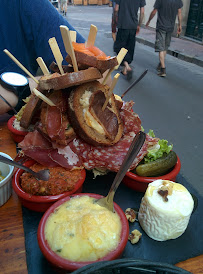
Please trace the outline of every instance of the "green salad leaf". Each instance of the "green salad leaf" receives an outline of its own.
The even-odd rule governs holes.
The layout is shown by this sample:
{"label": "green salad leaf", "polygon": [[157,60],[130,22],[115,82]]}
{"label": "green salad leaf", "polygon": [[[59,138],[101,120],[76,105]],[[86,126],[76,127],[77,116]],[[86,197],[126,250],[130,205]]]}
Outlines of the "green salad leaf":
{"label": "green salad leaf", "polygon": [[[171,151],[173,147],[172,143],[171,145],[168,145],[168,141],[164,139],[160,140],[159,140],[157,145],[153,146],[152,148],[148,149],[148,153],[144,158],[144,163],[148,163],[156,160],[164,156],[164,154],[169,154],[170,150]],[[155,137],[153,130],[149,130],[148,136],[149,134],[151,137]]]}

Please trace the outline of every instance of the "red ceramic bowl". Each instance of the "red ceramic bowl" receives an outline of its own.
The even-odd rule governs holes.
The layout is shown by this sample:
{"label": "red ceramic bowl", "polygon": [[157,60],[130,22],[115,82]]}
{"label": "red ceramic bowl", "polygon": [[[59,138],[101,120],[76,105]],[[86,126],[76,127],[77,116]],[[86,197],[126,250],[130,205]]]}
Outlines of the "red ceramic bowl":
{"label": "red ceramic bowl", "polygon": [[[89,264],[101,261],[111,261],[120,257],[121,257],[127,243],[129,234],[129,225],[124,212],[115,202],[114,204],[114,208],[120,217],[122,225],[122,228],[120,241],[116,249],[108,254],[104,257],[96,261],[78,262],[74,262],[63,258],[59,256],[54,252],[50,248],[45,238],[44,229],[45,231],[45,225],[48,218],[51,213],[53,213],[56,208],[62,204],[70,199],[70,197],[65,197],[51,206],[45,213],[42,218],[39,224],[37,235],[39,246],[43,254],[46,258],[53,266],[55,269],[64,271],[65,273],[70,272]],[[97,194],[83,193],[71,195],[71,197],[88,195],[89,196],[98,199],[104,197]]]}
{"label": "red ceramic bowl", "polygon": [[7,124],[9,131],[10,129],[11,135],[13,139],[16,143],[20,143],[28,133],[28,131],[21,131],[14,128],[13,125],[14,120],[16,119],[15,116],[13,116],[8,120]]}
{"label": "red ceramic bowl", "polygon": [[181,168],[181,163],[179,158],[177,155],[177,162],[173,169],[168,173],[162,176],[156,177],[145,177],[139,176],[131,172],[127,172],[123,180],[123,183],[128,187],[134,190],[141,192],[145,192],[148,186],[148,184],[154,181],[159,179],[166,180],[176,181],[176,177],[178,174]]}
{"label": "red ceramic bowl", "polygon": [[[31,210],[40,212],[44,212],[54,203],[60,199],[70,195],[74,193],[79,193],[82,191],[82,187],[86,177],[86,173],[85,169],[81,170],[81,172],[82,178],[78,180],[78,181],[75,186],[75,187],[72,191],[68,191],[61,194],[56,195],[44,196],[40,196],[29,194],[22,190],[21,186],[20,185],[20,177],[24,171],[25,170],[19,169],[17,169],[13,177],[12,182],[12,186],[14,190],[18,196],[23,206]],[[29,160],[24,163],[25,166],[29,167],[35,163],[35,161],[33,160]]]}

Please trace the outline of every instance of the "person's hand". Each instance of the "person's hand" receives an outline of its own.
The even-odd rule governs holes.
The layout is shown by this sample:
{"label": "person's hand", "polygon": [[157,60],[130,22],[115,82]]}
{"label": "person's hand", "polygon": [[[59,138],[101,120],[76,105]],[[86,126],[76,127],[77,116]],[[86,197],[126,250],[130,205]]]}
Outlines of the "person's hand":
{"label": "person's hand", "polygon": [[136,35],[139,34],[140,30],[140,26],[139,25],[137,26]]}
{"label": "person's hand", "polygon": [[177,33],[179,36],[182,31],[182,26],[180,24],[177,29]]}

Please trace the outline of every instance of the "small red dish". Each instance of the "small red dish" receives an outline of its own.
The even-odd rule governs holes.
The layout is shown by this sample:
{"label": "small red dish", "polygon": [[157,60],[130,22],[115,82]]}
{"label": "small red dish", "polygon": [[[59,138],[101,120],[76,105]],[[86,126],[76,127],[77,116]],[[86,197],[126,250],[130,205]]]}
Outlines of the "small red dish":
{"label": "small red dish", "polygon": [[[74,193],[79,193],[82,191],[82,187],[86,177],[86,173],[85,169],[81,169],[81,179],[79,179],[75,186],[75,187],[72,191],[68,191],[61,194],[56,195],[44,196],[39,196],[26,193],[21,187],[20,184],[20,177],[24,171],[25,170],[19,169],[17,169],[13,177],[12,182],[12,186],[14,190],[18,196],[23,206],[31,210],[40,212],[44,212],[54,203],[60,199],[70,195]],[[35,161],[33,160],[29,160],[24,163],[25,166],[29,167],[35,163]]]}
{"label": "small red dish", "polygon": [[139,176],[131,172],[127,172],[123,180],[123,183],[128,187],[134,190],[141,192],[145,192],[148,186],[148,184],[156,180],[160,179],[164,180],[168,180],[175,181],[178,174],[181,168],[181,163],[179,158],[177,155],[177,162],[172,170],[168,173],[164,175],[157,177],[145,177]]}
{"label": "small red dish", "polygon": [[38,241],[39,246],[42,252],[45,257],[52,265],[56,269],[65,272],[65,273],[74,271],[86,265],[101,261],[111,261],[120,258],[124,250],[128,240],[129,232],[129,225],[125,214],[121,208],[114,202],[114,208],[117,213],[120,217],[121,222],[122,226],[120,241],[116,249],[112,251],[102,258],[95,261],[77,262],[71,261],[67,259],[61,257],[51,250],[45,237],[45,233],[44,233],[46,222],[51,213],[55,212],[55,209],[71,198],[71,197],[88,195],[89,196],[98,199],[104,197],[98,194],[88,193],[81,193],[79,194],[75,194],[70,197],[66,197],[57,202],[48,209],[43,216],[39,224],[37,235]]}
{"label": "small red dish", "polygon": [[16,143],[20,143],[28,133],[28,131],[22,131],[18,130],[13,127],[14,120],[16,119],[15,116],[13,116],[8,120],[7,124],[9,131],[10,129],[11,135],[13,139]]}

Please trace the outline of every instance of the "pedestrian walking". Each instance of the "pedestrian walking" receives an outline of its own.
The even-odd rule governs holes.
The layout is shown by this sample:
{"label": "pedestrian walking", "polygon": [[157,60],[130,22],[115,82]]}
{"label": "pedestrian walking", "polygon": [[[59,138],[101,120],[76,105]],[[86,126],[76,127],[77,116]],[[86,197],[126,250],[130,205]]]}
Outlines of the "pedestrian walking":
{"label": "pedestrian walking", "polygon": [[[127,76],[127,80],[132,78],[132,69],[129,64],[133,61],[135,45],[136,41],[136,34],[138,34],[140,30],[140,27],[142,23],[144,15],[144,7],[146,4],[146,0],[116,0],[115,12],[118,17],[118,21],[117,25],[118,31],[116,36],[116,40],[114,44],[114,51],[118,54],[121,48],[125,47],[128,51],[126,55],[123,60],[122,64],[124,67],[122,74]],[[139,21],[138,18],[138,12],[139,8],[140,10]]]}
{"label": "pedestrian walking", "polygon": [[158,12],[156,27],[156,32],[155,51],[160,53],[159,54],[159,63],[157,67],[158,76],[164,77],[166,76],[166,72],[165,59],[167,52],[169,45],[170,47],[171,38],[174,28],[176,17],[178,14],[178,23],[177,32],[178,36],[182,31],[182,27],[181,23],[182,19],[181,9],[183,5],[182,0],[156,0],[155,5],[154,3],[154,8],[152,11],[146,24],[148,27],[150,22],[157,12]]}
{"label": "pedestrian walking", "polygon": [[66,16],[67,12],[67,0],[60,0],[60,10],[62,13],[62,14]]}

